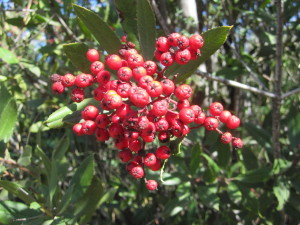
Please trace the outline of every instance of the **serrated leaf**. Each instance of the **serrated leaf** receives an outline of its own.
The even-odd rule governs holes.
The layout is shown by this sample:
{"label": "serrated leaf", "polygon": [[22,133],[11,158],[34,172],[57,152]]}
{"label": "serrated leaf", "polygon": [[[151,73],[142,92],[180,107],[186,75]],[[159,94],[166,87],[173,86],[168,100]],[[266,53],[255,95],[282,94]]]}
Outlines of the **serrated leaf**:
{"label": "serrated leaf", "polygon": [[28,145],[27,144],[24,148],[24,150],[17,162],[20,165],[25,166],[29,166],[31,162],[32,152],[32,147]]}
{"label": "serrated leaf", "polygon": [[80,112],[78,112],[88,105],[94,105],[98,106],[99,102],[93,98],[88,98],[79,103],[73,103],[69,105],[63,107],[55,111],[55,112],[51,114],[45,122],[48,127],[53,128],[57,128],[61,127],[66,123],[70,123],[79,118],[80,120]]}
{"label": "serrated leaf", "polygon": [[142,54],[145,60],[150,60],[153,58],[155,49],[156,35],[156,31],[155,27],[156,25],[154,13],[148,0],[140,0],[138,1],[137,2],[137,25],[139,41]]}
{"label": "serrated leaf", "polygon": [[201,56],[196,60],[192,60],[188,63],[185,65],[180,65],[176,63],[170,67],[166,70],[166,76],[174,75],[178,73],[179,75],[175,81],[177,82],[175,83],[180,83],[186,80],[200,65],[202,63],[206,60],[220,48],[225,42],[227,38],[229,32],[232,27],[233,26],[224,26],[220,27],[214,28],[203,33],[202,36],[204,40],[204,45],[201,49]]}
{"label": "serrated leaf", "polygon": [[1,98],[0,105],[0,119],[1,123],[0,130],[0,141],[3,140],[7,142],[12,134],[14,128],[17,120],[17,106],[15,101],[3,84],[1,84],[0,87],[0,100]]}
{"label": "serrated leaf", "polygon": [[270,167],[264,167],[257,169],[248,171],[244,174],[238,175],[240,176],[235,177],[235,179],[244,183],[256,183],[265,182],[271,178],[272,176],[272,168]]}
{"label": "serrated leaf", "polygon": [[270,133],[269,133],[262,128],[257,125],[250,123],[244,123],[243,125],[248,132],[258,143],[259,144],[269,150],[271,147],[271,142],[270,144],[271,137]]}
{"label": "serrated leaf", "polygon": [[83,7],[74,4],[73,7],[77,16],[85,25],[93,35],[101,46],[104,49],[110,54],[117,54],[119,49],[121,45],[121,43],[119,39],[113,30],[95,13]]}
{"label": "serrated leaf", "polygon": [[4,48],[0,47],[0,58],[4,61],[9,64],[17,64],[19,61],[17,57],[16,58],[15,54],[8,50]]}
{"label": "serrated leaf", "polygon": [[197,143],[197,144],[193,146],[192,151],[191,158],[189,166],[190,172],[192,176],[194,176],[196,171],[198,168],[200,164],[201,160],[201,148],[199,143]]}
{"label": "serrated leaf", "polygon": [[28,192],[23,189],[19,184],[13,182],[7,181],[0,181],[0,187],[4,188],[6,190],[10,193],[14,195],[19,198],[25,202],[29,204],[33,202],[33,199]]}
{"label": "serrated leaf", "polygon": [[138,33],[137,28],[137,19],[136,2],[131,0],[116,0],[115,2],[117,9],[119,13],[119,17],[121,18],[121,22],[123,30],[126,32],[127,37],[127,41],[131,41],[135,44],[137,49],[138,49],[139,44],[137,36]]}
{"label": "serrated leaf", "polygon": [[69,58],[74,66],[78,68],[81,72],[86,73],[90,73],[90,65],[91,63],[87,60],[86,55],[87,50],[88,52],[89,47],[86,45],[82,43],[70,43],[72,44],[67,44],[63,45],[63,49],[68,58]]}
{"label": "serrated leaf", "polygon": [[278,203],[277,208],[275,208],[279,211],[282,210],[285,204],[288,200],[290,195],[290,191],[288,186],[288,182],[284,182],[279,180],[278,179],[276,183],[273,187],[273,192],[277,199]]}

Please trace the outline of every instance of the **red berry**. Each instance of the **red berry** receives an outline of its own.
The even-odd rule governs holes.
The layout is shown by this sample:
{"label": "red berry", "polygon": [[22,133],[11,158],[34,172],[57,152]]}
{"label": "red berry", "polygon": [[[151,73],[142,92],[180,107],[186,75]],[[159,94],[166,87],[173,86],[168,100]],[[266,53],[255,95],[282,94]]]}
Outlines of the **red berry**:
{"label": "red berry", "polygon": [[151,111],[153,115],[158,116],[163,116],[168,112],[169,104],[165,99],[157,101],[156,100],[153,104],[153,107]]}
{"label": "red berry", "polygon": [[146,89],[150,84],[150,83],[154,81],[153,77],[152,77],[148,75],[147,75],[145,76],[144,76],[140,78],[138,83],[139,85],[139,87]]}
{"label": "red berry", "polygon": [[84,90],[83,90],[79,88],[74,88],[71,93],[71,95],[72,101],[76,102],[80,102],[84,99],[85,95]]}
{"label": "red berry", "polygon": [[61,81],[64,87],[70,87],[74,85],[75,83],[75,76],[72,74],[68,73],[63,76],[62,77]]}
{"label": "red berry", "polygon": [[124,54],[124,58],[127,60],[129,56],[130,56],[134,54],[138,54],[137,50],[135,49],[130,49],[126,50],[126,52]]}
{"label": "red berry", "polygon": [[139,67],[135,67],[132,71],[132,74],[133,78],[137,81],[139,81],[140,78],[147,75],[147,72],[145,68],[141,66],[137,66]]}
{"label": "red berry", "polygon": [[223,110],[224,108],[222,104],[218,102],[215,102],[210,105],[210,109],[208,110],[210,110],[210,114],[214,116],[219,116]]}
{"label": "red berry", "polygon": [[128,67],[121,67],[118,71],[117,73],[118,77],[121,81],[128,82],[130,79],[132,75],[132,70]]}
{"label": "red berry", "polygon": [[58,74],[52,74],[50,77],[51,82],[54,82],[52,83],[57,82],[61,82],[62,80],[62,76],[61,76]]}
{"label": "red berry", "polygon": [[85,107],[81,114],[82,114],[82,118],[85,120],[95,120],[99,112],[98,108],[92,105],[89,105]]}
{"label": "red berry", "polygon": [[136,125],[138,130],[142,130],[146,129],[149,125],[149,121],[147,117],[146,116],[143,116],[139,117]]}
{"label": "red berry", "polygon": [[129,147],[129,141],[127,139],[123,138],[117,138],[115,141],[115,147],[120,150],[122,150]]}
{"label": "red berry", "polygon": [[221,138],[221,142],[225,144],[227,144],[231,142],[232,140],[232,134],[228,132],[226,132],[222,134]]}
{"label": "red berry", "polygon": [[190,102],[186,99],[182,100],[179,100],[177,103],[177,109],[180,110],[184,108],[186,108],[190,107]]}
{"label": "red berry", "polygon": [[206,117],[205,113],[201,112],[200,112],[198,116],[196,116],[194,121],[196,124],[200,124],[200,125],[204,123],[206,118]]}
{"label": "red berry", "polygon": [[132,152],[128,149],[124,149],[122,150],[118,153],[118,157],[120,158],[122,162],[127,162],[131,160],[132,156]]}
{"label": "red berry", "polygon": [[102,128],[97,128],[96,131],[96,137],[98,141],[103,142],[104,142],[109,139],[110,136],[109,135],[108,131],[106,129]]}
{"label": "red berry", "polygon": [[180,110],[179,115],[180,120],[185,124],[188,124],[194,122],[195,118],[195,114],[193,110],[190,108],[184,108]]}
{"label": "red berry", "polygon": [[226,110],[225,110],[221,112],[219,116],[220,121],[224,123],[226,123],[228,119],[229,118],[230,118],[232,114],[228,111]]}
{"label": "red berry", "polygon": [[127,58],[128,66],[133,69],[134,68],[139,66],[143,66],[144,65],[144,61],[143,57],[139,54],[133,54],[131,55]]}
{"label": "red berry", "polygon": [[89,75],[87,74],[82,73],[78,75],[77,75],[75,79],[75,85],[78,87],[85,88],[91,85],[91,79]]}
{"label": "red berry", "polygon": [[217,129],[215,128],[217,128],[219,124],[217,119],[213,117],[207,117],[204,122],[204,125],[206,129],[210,131],[215,130]]}
{"label": "red berry", "polygon": [[105,114],[100,114],[96,117],[95,121],[98,128],[105,128],[109,125],[110,121],[109,117]]}
{"label": "red berry", "polygon": [[136,153],[140,151],[141,147],[141,141],[139,140],[133,140],[129,142],[129,149],[134,152]]}
{"label": "red berry", "polygon": [[173,64],[174,60],[174,56],[169,52],[165,52],[163,53],[162,53],[160,58],[159,60],[162,65],[167,66],[171,66]]}
{"label": "red berry", "polygon": [[117,70],[122,67],[122,60],[118,55],[112,54],[113,55],[108,55],[106,58],[105,62],[108,67],[113,70]]}
{"label": "red berry", "polygon": [[192,89],[189,85],[185,84],[183,84],[181,85],[176,88],[174,93],[176,97],[180,100],[188,99],[192,94]]}
{"label": "red berry", "polygon": [[169,147],[165,146],[160,146],[160,147],[156,149],[156,153],[155,153],[157,157],[158,158],[163,160],[168,159],[171,155],[171,151]]}
{"label": "red berry", "polygon": [[109,128],[108,131],[111,137],[116,138],[117,138],[123,135],[124,130],[123,126],[117,123],[112,123]]}
{"label": "red berry", "polygon": [[82,129],[84,134],[87,135],[91,135],[95,132],[96,128],[97,127],[95,122],[91,120],[86,120],[86,121],[82,123]]}
{"label": "red berry", "polygon": [[161,161],[158,159],[157,159],[155,164],[154,165],[149,167],[150,170],[154,171],[158,171],[161,167]]}
{"label": "red berry", "polygon": [[102,72],[101,70],[98,74],[97,72],[96,79],[100,86],[103,86],[107,84],[110,80],[111,76],[109,72],[104,70]]}
{"label": "red berry", "polygon": [[170,140],[170,136],[169,132],[165,131],[160,131],[162,132],[159,132],[158,136],[158,140],[163,143],[165,143],[169,141]]}
{"label": "red berry", "polygon": [[174,121],[179,118],[179,114],[177,112],[169,111],[168,111],[165,116],[165,118],[168,122],[169,124],[173,124]]}
{"label": "red berry", "polygon": [[125,130],[123,136],[124,134],[124,138],[130,141],[137,140],[139,137],[139,132],[134,130]]}
{"label": "red berry", "polygon": [[157,70],[157,66],[155,62],[151,61],[146,61],[143,66],[144,66],[145,70],[146,68],[147,75],[151,75],[155,74]]}
{"label": "red berry", "polygon": [[116,115],[120,117],[121,118],[125,118],[127,115],[131,110],[130,106],[126,104],[122,104],[121,106],[116,109]]}
{"label": "red berry", "polygon": [[100,55],[98,51],[95,49],[90,49],[86,52],[86,56],[88,60],[88,61],[93,62],[99,60]]}
{"label": "red berry", "polygon": [[189,107],[194,111],[195,115],[196,118],[202,111],[201,107],[197,105],[193,105]]}
{"label": "red berry", "polygon": [[162,94],[163,90],[161,83],[158,81],[153,81],[151,82],[150,82],[148,86],[147,85],[146,89],[150,97],[158,97]]}
{"label": "red berry", "polygon": [[134,178],[139,179],[143,177],[144,175],[144,169],[140,166],[137,166],[133,167],[130,171],[131,174]]}
{"label": "red berry", "polygon": [[233,115],[231,116],[230,116],[226,122],[227,127],[230,129],[234,129],[238,127],[239,127],[240,123],[240,120],[237,116]]}
{"label": "red berry", "polygon": [[90,69],[93,74],[96,75],[99,73],[99,72],[104,70],[104,65],[103,63],[99,61],[97,61],[93,62],[90,66]]}
{"label": "red berry", "polygon": [[167,131],[169,128],[169,124],[165,118],[162,118],[156,122],[155,123],[156,131]]}
{"label": "red berry", "polygon": [[129,97],[132,103],[137,106],[142,108],[148,105],[150,101],[150,99],[149,95],[146,90],[145,90],[141,88],[139,88],[139,89],[135,91],[132,93],[130,93]]}
{"label": "red berry", "polygon": [[169,35],[168,38],[169,44],[172,46],[178,46],[178,42],[181,36],[179,33],[173,33]]}
{"label": "red berry", "polygon": [[60,82],[54,82],[52,85],[52,91],[56,94],[62,94],[64,91],[64,87],[62,83]]}
{"label": "red berry", "polygon": [[132,169],[133,168],[140,165],[139,164],[139,163],[135,161],[133,161],[129,162],[126,166],[126,169],[129,173]]}
{"label": "red berry", "polygon": [[152,153],[147,153],[145,157],[144,158],[144,165],[149,167],[155,165],[156,161],[157,160],[155,155]]}
{"label": "red berry", "polygon": [[73,126],[73,131],[77,136],[81,136],[84,135],[82,128],[82,124],[80,123],[78,123]]}
{"label": "red berry", "polygon": [[163,94],[167,96],[173,93],[175,89],[175,85],[173,81],[169,79],[163,79],[161,82],[161,83],[163,90]]}
{"label": "red berry", "polygon": [[243,141],[239,138],[235,138],[232,142],[233,147],[236,148],[242,148],[243,146]]}
{"label": "red berry", "polygon": [[94,98],[99,101],[101,101],[104,97],[105,93],[107,92],[106,88],[102,87],[104,86],[99,86],[99,87],[95,89],[93,95],[94,93]]}
{"label": "red berry", "polygon": [[167,52],[169,50],[170,46],[168,39],[165,37],[159,37],[156,42],[156,49],[157,49],[162,52]]}
{"label": "red berry", "polygon": [[160,61],[161,56],[163,52],[159,51],[160,50],[155,50],[154,55],[156,59],[156,60]]}
{"label": "red berry", "polygon": [[198,34],[194,34],[196,35],[192,35],[189,40],[189,42],[190,48],[194,49],[198,49],[202,48],[204,44],[204,40],[202,36]]}
{"label": "red berry", "polygon": [[156,190],[158,185],[157,181],[153,180],[148,180],[146,184],[146,188],[151,191]]}
{"label": "red berry", "polygon": [[189,50],[187,49],[185,49],[181,51],[179,50],[177,51],[175,55],[175,60],[178,64],[182,64],[183,65],[188,63],[191,59],[191,54]]}
{"label": "red berry", "polygon": [[109,92],[107,92],[104,96],[104,97],[103,101],[104,100],[106,104],[109,109],[116,109],[122,105],[123,104],[122,97],[116,93],[117,94],[109,94]]}
{"label": "red berry", "polygon": [[189,40],[186,36],[182,35],[181,36],[178,40],[178,47],[181,49],[186,49],[189,45]]}

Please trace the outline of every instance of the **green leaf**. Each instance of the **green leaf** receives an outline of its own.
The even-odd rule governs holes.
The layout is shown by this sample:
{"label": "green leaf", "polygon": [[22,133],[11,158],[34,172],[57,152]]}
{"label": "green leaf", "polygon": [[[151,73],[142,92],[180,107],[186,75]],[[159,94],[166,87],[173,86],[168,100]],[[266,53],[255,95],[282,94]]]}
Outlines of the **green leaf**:
{"label": "green leaf", "polygon": [[216,185],[202,186],[202,185],[197,188],[198,192],[198,195],[202,203],[206,206],[210,208],[213,208],[218,211],[219,209],[219,204],[220,200],[218,196],[218,190]]}
{"label": "green leaf", "polygon": [[67,44],[63,45],[63,49],[68,58],[71,60],[72,64],[76,67],[82,72],[86,73],[90,73],[90,65],[91,63],[87,60],[86,55],[86,53],[89,48],[88,46],[82,43],[70,43],[72,44]]}
{"label": "green leaf", "polygon": [[29,166],[31,162],[32,152],[32,147],[28,145],[27,144],[24,148],[24,150],[17,162],[18,162],[19,165],[25,166]]}
{"label": "green leaf", "polygon": [[17,64],[19,61],[17,57],[16,58],[15,54],[8,50],[4,48],[0,47],[0,58],[4,61],[9,64]]}
{"label": "green leaf", "polygon": [[294,107],[292,107],[289,113],[288,120],[288,126],[287,124],[288,130],[288,137],[291,144],[294,148],[297,148],[298,143],[299,145],[300,135],[300,117],[299,110],[298,110]]}
{"label": "green leaf", "polygon": [[185,137],[180,137],[182,138],[177,138],[174,140],[170,141],[170,142],[169,146],[171,150],[171,154],[175,155],[180,154],[181,148],[181,144],[184,138]]}
{"label": "green leaf", "polygon": [[67,150],[68,150],[70,145],[70,141],[69,137],[62,137],[58,143],[54,148],[54,151],[52,153],[52,160],[57,161],[61,160],[65,154]]}
{"label": "green leaf", "polygon": [[95,13],[83,7],[74,4],[73,7],[77,16],[85,25],[93,35],[101,46],[104,49],[110,54],[117,54],[119,49],[121,45],[121,43],[119,39],[113,30]]}
{"label": "green leaf", "polygon": [[197,60],[193,60],[191,61],[185,65],[180,65],[176,63],[170,67],[166,70],[166,76],[174,75],[178,73],[179,75],[176,80],[176,83],[179,83],[185,81],[199,66],[202,63],[206,60],[220,48],[225,42],[227,38],[229,32],[232,27],[233,26],[221,26],[223,27],[212,28],[214,29],[209,30],[202,34],[204,41],[204,45],[202,49],[201,50],[201,55]]}
{"label": "green leaf", "polygon": [[103,187],[99,178],[94,178],[91,185],[89,187],[85,193],[76,204],[76,207],[74,211],[74,215],[78,217],[82,217],[80,219],[80,224],[86,224],[90,219],[95,211],[99,206],[100,200],[104,193]]}
{"label": "green leaf", "polygon": [[3,84],[1,84],[0,87],[0,100],[1,98],[0,105],[0,119],[1,123],[0,130],[0,141],[3,140],[6,142],[8,141],[13,132],[14,127],[17,120],[17,106],[15,101]]}
{"label": "green leaf", "polygon": [[279,180],[277,180],[275,185],[273,187],[273,192],[277,199],[278,203],[277,208],[275,208],[279,211],[282,210],[285,204],[288,200],[290,195],[290,192],[288,182],[284,182],[283,180],[279,178]]}
{"label": "green leaf", "polygon": [[207,162],[207,169],[204,174],[204,180],[208,182],[213,182],[216,178],[220,170],[219,166],[216,163],[210,156],[204,153],[201,153],[201,155]]}
{"label": "green leaf", "polygon": [[137,29],[137,19],[136,2],[131,0],[116,0],[115,3],[120,17],[123,30],[126,32],[127,37],[127,41],[130,41],[132,42],[136,45],[136,49],[139,44],[137,37],[138,32]]}
{"label": "green leaf", "polygon": [[6,190],[10,193],[14,195],[19,198],[25,202],[29,204],[33,202],[33,199],[28,192],[23,189],[19,184],[13,182],[7,181],[0,181],[0,187],[4,188]]}
{"label": "green leaf", "polygon": [[58,174],[56,162],[57,161],[53,160],[51,162],[51,171],[50,175],[49,190],[49,201],[52,207],[52,200],[55,193],[57,189],[58,183]]}
{"label": "green leaf", "polygon": [[241,151],[243,158],[243,163],[245,166],[247,170],[253,170],[259,167],[258,164],[258,160],[257,158],[251,149],[247,148],[243,148]]}
{"label": "green leaf", "polygon": [[81,119],[81,115],[78,111],[83,109],[84,108],[88,105],[99,105],[99,102],[93,98],[88,98],[79,103],[73,103],[69,105],[63,107],[57,110],[49,116],[47,120],[45,122],[48,127],[53,128],[57,128],[61,127],[66,123],[71,123],[75,120],[79,121]]}
{"label": "green leaf", "polygon": [[257,125],[250,123],[244,123],[243,125],[245,128],[249,133],[252,136],[253,140],[254,138],[258,143],[259,144],[267,149],[270,149],[271,147],[271,142],[270,144],[271,137],[270,133],[269,133]]}
{"label": "green leaf", "polygon": [[191,158],[189,166],[190,172],[192,176],[194,176],[196,171],[199,167],[201,160],[201,148],[199,143],[197,143],[197,144],[193,146],[192,151]]}
{"label": "green leaf", "polygon": [[142,54],[145,60],[150,60],[153,58],[155,49],[156,36],[156,32],[155,25],[156,27],[155,17],[152,10],[151,6],[148,0],[140,0],[138,1],[137,2],[137,25],[139,41]]}
{"label": "green leaf", "polygon": [[45,170],[49,178],[50,176],[51,166],[51,162],[44,152],[43,151],[39,146],[36,146],[35,151],[35,152],[37,156],[37,157],[41,158],[42,161],[45,167]]}
{"label": "green leaf", "polygon": [[230,145],[228,144],[223,144],[222,142],[218,141],[214,147],[215,150],[217,150],[218,154],[217,162],[220,167],[225,168],[227,167],[230,161],[231,152],[230,149]]}
{"label": "green leaf", "polygon": [[22,66],[38,77],[40,77],[41,73],[41,71],[39,67],[34,64],[34,62],[33,62],[22,60],[20,63]]}
{"label": "green leaf", "polygon": [[74,202],[81,198],[82,196],[87,190],[92,181],[93,176],[94,172],[94,160],[93,155],[91,155],[85,159],[81,164],[79,168],[77,169],[70,182],[69,188],[68,189],[62,199],[60,208],[60,214],[66,210],[68,206],[71,202]]}
{"label": "green leaf", "polygon": [[235,177],[235,179],[244,183],[254,183],[265,182],[271,178],[272,176],[272,168],[270,167],[263,167],[261,168],[249,171],[244,174],[238,175],[240,176]]}

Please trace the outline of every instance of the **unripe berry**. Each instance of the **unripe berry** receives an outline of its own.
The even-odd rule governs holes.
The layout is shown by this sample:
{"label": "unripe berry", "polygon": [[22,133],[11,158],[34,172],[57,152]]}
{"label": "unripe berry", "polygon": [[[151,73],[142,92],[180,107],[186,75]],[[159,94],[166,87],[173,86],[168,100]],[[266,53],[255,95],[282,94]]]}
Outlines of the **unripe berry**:
{"label": "unripe berry", "polygon": [[148,180],[146,184],[146,188],[151,191],[156,190],[158,185],[157,181],[153,180]]}
{"label": "unripe berry", "polygon": [[98,51],[95,49],[90,49],[86,52],[86,56],[88,60],[88,61],[93,62],[99,60],[100,55]]}
{"label": "unripe berry", "polygon": [[211,115],[215,116],[219,116],[223,110],[224,108],[222,104],[218,102],[215,102],[210,105],[210,109],[209,110]]}
{"label": "unripe berry", "polygon": [[156,149],[156,153],[155,153],[157,157],[158,158],[163,160],[168,159],[171,155],[171,151],[169,147],[165,146],[160,146],[160,147]]}
{"label": "unripe berry", "polygon": [[243,141],[239,138],[235,138],[232,142],[232,146],[235,148],[242,148],[243,146]]}
{"label": "unripe berry", "polygon": [[204,125],[206,129],[210,131],[215,130],[217,129],[215,128],[217,128],[219,124],[217,119],[213,117],[207,117],[204,122]]}
{"label": "unripe berry", "polygon": [[134,178],[139,179],[143,177],[144,175],[144,169],[140,166],[137,166],[133,167],[130,171],[131,174]]}
{"label": "unripe berry", "polygon": [[118,158],[120,158],[122,162],[127,162],[131,160],[132,156],[132,152],[128,149],[125,149],[121,150],[118,154]]}
{"label": "unripe berry", "polygon": [[72,74],[68,73],[63,76],[62,77],[61,81],[64,87],[70,87],[74,85],[75,83],[75,76]]}
{"label": "unripe berry", "polygon": [[149,167],[155,165],[156,161],[157,160],[155,155],[152,153],[147,153],[145,157],[144,158],[144,165]]}
{"label": "unripe berry", "polygon": [[52,91],[56,94],[62,94],[64,91],[64,87],[62,83],[60,82],[54,82],[52,85]]}
{"label": "unripe berry", "polygon": [[85,107],[81,114],[83,119],[86,120],[95,120],[95,119],[97,116],[99,112],[98,108],[92,105],[89,105]]}
{"label": "unripe berry", "polygon": [[118,55],[112,54],[113,55],[108,55],[106,58],[105,62],[108,67],[113,70],[117,70],[122,67],[122,61],[120,57]]}
{"label": "unripe berry", "polygon": [[231,142],[232,140],[232,134],[228,132],[226,132],[222,134],[221,137],[221,142],[225,144],[227,144]]}
{"label": "unripe berry", "polygon": [[237,116],[233,115],[231,116],[230,116],[226,122],[226,126],[230,129],[237,129],[235,128],[239,127],[240,123],[240,120]]}

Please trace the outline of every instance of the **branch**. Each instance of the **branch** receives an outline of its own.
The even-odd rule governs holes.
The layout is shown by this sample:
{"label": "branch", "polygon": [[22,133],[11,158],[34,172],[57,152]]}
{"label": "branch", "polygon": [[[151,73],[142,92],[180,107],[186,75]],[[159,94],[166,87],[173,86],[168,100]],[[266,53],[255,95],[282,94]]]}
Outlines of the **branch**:
{"label": "branch", "polygon": [[72,36],[74,40],[78,41],[76,42],[80,42],[80,41],[73,32],[68,26],[61,16],[59,14],[55,13],[55,14],[59,21],[66,30],[70,36]]}
{"label": "branch", "polygon": [[250,86],[236,81],[230,80],[228,80],[224,78],[214,76],[208,73],[203,72],[199,70],[197,70],[196,73],[202,77],[219,82],[231,86],[245,90],[246,90],[259,94],[266,96],[266,97],[277,98],[276,94],[275,94],[271,92],[262,90],[255,87]]}
{"label": "branch", "polygon": [[264,84],[259,78],[259,75],[252,70],[246,63],[242,58],[241,56],[236,49],[237,48],[235,48],[227,41],[228,46],[232,49],[233,52],[236,57],[242,64],[245,68],[250,74],[256,82],[258,84],[264,89],[267,90],[267,88]]}
{"label": "branch", "polygon": [[163,28],[165,34],[170,34],[171,32],[171,31],[168,26],[165,20],[160,12],[156,3],[155,0],[153,0],[151,1],[153,9],[157,19],[158,19],[159,23],[162,27],[162,30]]}
{"label": "branch", "polygon": [[281,94],[281,99],[283,99],[290,96],[300,92],[300,88],[297,88],[293,90],[286,93],[282,95]]}

